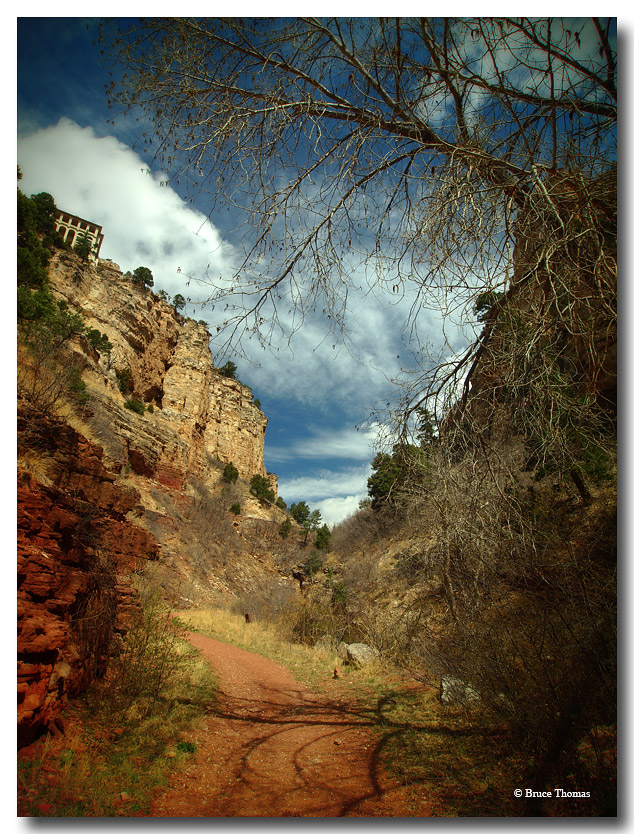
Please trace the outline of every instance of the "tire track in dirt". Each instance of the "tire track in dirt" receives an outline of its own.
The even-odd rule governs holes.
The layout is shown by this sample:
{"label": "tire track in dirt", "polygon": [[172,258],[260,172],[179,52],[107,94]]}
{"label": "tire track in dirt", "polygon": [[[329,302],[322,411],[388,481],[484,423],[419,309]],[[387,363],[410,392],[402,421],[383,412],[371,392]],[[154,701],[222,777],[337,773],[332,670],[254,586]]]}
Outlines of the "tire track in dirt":
{"label": "tire track in dirt", "polygon": [[189,768],[173,775],[166,790],[153,801],[150,817],[229,817],[428,816],[425,807],[412,811],[410,792],[385,774],[379,764],[381,738],[371,731],[372,716],[352,703],[314,693],[296,680],[285,667],[255,654],[195,633],[187,633],[187,639],[217,671],[220,681],[218,703],[199,729],[183,734],[184,739],[195,742],[197,749]]}

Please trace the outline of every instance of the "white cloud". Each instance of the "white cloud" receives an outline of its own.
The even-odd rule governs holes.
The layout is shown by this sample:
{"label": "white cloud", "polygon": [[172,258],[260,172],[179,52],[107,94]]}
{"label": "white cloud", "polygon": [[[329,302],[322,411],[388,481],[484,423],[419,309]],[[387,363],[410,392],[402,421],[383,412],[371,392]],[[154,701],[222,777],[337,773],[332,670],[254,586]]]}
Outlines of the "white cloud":
{"label": "white cloud", "polygon": [[367,496],[367,481],[372,469],[369,465],[348,467],[340,471],[320,470],[310,475],[291,478],[279,478],[279,493],[290,507],[293,502],[306,501],[312,510],[319,509],[325,522],[330,526],[339,522],[356,510],[361,499]]}
{"label": "white cloud", "polygon": [[125,272],[143,264],[152,270],[156,288],[163,288],[172,295],[178,292],[188,295],[184,274],[203,275],[208,265],[211,272],[228,271],[233,252],[230,246],[222,242],[217,231],[208,224],[204,215],[186,204],[170,187],[161,184],[164,179],[160,172],[148,174],[146,163],[131,149],[111,136],[98,138],[92,128],[84,128],[63,117],[56,125],[41,129],[19,140],[18,157],[23,176],[20,187],[27,195],[43,191],[51,193],[59,207],[102,225],[104,234],[101,256],[116,261]]}
{"label": "white cloud", "polygon": [[352,514],[358,509],[360,500],[367,496],[366,491],[353,495],[347,496],[343,498],[331,498],[317,502],[310,508],[317,509],[321,512],[323,520],[331,530],[334,525],[339,523]]}
{"label": "white cloud", "polygon": [[366,430],[358,430],[348,426],[336,431],[319,427],[309,427],[310,434],[306,437],[299,438],[283,447],[267,446],[267,460],[276,463],[299,459],[325,459],[336,458],[350,460],[366,461],[374,455],[373,449],[379,434],[379,427],[375,425]]}
{"label": "white cloud", "polygon": [[280,482],[280,492],[287,503],[305,500],[310,504],[314,501],[337,496],[342,497],[354,493],[361,492],[365,495],[367,482],[371,469],[369,464],[359,467],[346,468],[340,471],[322,470],[310,475],[286,479]]}

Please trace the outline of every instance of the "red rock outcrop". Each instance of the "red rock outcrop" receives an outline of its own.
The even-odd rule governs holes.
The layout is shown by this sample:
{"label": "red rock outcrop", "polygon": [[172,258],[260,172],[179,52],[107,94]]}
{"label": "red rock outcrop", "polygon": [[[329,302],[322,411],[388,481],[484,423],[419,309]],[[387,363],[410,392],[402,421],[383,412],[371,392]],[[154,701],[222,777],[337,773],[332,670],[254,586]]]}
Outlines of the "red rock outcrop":
{"label": "red rock outcrop", "polygon": [[125,576],[142,560],[157,558],[159,546],[152,535],[126,518],[138,503],[133,491],[117,487],[115,474],[103,466],[103,451],[59,419],[20,415],[18,419],[19,448],[38,461],[36,476],[23,466],[19,470],[17,493],[18,741],[20,746],[30,742],[43,731],[59,725],[66,698],[81,691],[92,678],[105,670],[112,634],[125,631],[126,621],[135,605],[135,595]]}

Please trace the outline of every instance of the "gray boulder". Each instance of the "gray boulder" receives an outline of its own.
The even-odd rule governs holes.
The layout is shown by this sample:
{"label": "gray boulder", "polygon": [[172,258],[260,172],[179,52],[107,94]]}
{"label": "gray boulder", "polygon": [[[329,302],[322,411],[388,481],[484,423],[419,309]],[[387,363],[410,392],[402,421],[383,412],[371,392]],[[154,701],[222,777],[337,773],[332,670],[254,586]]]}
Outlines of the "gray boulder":
{"label": "gray boulder", "polygon": [[370,646],[364,643],[354,643],[347,646],[347,660],[351,663],[361,666],[370,662],[378,657],[377,652]]}
{"label": "gray boulder", "polygon": [[480,694],[467,683],[458,678],[444,674],[441,679],[441,688],[440,695],[441,703],[448,705],[463,704],[471,704],[479,702],[481,698]]}

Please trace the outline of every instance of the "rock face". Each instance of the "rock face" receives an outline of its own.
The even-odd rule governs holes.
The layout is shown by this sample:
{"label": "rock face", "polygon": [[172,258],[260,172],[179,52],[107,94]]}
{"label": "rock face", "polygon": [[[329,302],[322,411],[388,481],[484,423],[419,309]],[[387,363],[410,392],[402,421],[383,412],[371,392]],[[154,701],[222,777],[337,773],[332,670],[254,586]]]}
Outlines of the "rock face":
{"label": "rock face", "polygon": [[37,460],[38,478],[34,477],[23,464],[20,469],[17,488],[18,744],[27,744],[45,729],[54,729],[68,697],[81,691],[88,682],[106,669],[112,635],[125,631],[129,614],[135,607],[135,595],[126,577],[134,566],[159,554],[155,537],[126,518],[136,507],[138,495],[117,486],[115,473],[106,469],[102,460],[102,451],[59,419],[20,414],[18,418],[18,441],[23,460]]}
{"label": "rock face", "polygon": [[[181,487],[186,473],[205,481],[210,475],[212,461],[233,462],[241,477],[248,480],[255,474],[266,475],[263,454],[267,419],[254,402],[251,390],[237,381],[225,377],[214,367],[209,345],[209,333],[204,325],[184,318],[170,305],[124,276],[115,264],[107,262],[99,267],[80,263],[75,255],[61,252],[53,260],[50,277],[53,292],[84,313],[87,324],[106,334],[113,347],[109,360],[83,347],[87,365],[84,378],[89,385],[96,422],[103,423],[101,437],[107,451],[118,460],[125,456],[133,471],[177,488]],[[140,415],[123,408],[124,401],[131,397],[153,407],[153,412]],[[116,371],[129,373],[131,393],[120,394]],[[275,477],[270,477],[272,487],[276,487]]]}

